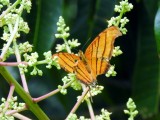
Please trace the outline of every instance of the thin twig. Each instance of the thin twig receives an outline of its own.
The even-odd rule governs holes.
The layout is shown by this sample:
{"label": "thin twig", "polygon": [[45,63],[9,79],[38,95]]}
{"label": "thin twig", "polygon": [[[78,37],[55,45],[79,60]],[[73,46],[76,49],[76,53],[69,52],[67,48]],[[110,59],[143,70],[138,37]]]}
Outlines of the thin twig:
{"label": "thin twig", "polygon": [[11,34],[10,38],[9,38],[7,43],[3,50],[2,51],[1,56],[0,54],[0,59],[1,61],[4,57],[4,56],[6,53],[14,38],[18,30],[19,23],[20,17],[17,17],[16,21],[13,32]]}
{"label": "thin twig", "polygon": [[16,114],[13,114],[13,116],[21,120],[33,120],[25,116],[18,113],[14,113]]}
{"label": "thin twig", "polygon": [[18,113],[22,111],[27,110],[27,106],[25,105],[26,106],[22,109],[18,110],[10,110],[5,113],[5,115],[12,115],[16,113]]}
{"label": "thin twig", "polygon": [[7,110],[9,106],[9,101],[12,97],[15,89],[15,87],[12,83],[10,86],[10,90],[8,95],[7,100],[5,104],[5,107],[3,111],[7,111]]}
{"label": "thin twig", "polygon": [[66,119],[68,118],[70,114],[74,114],[76,110],[77,110],[79,106],[82,102],[84,99],[84,98],[88,92],[89,91],[89,87],[85,87],[87,88],[85,89],[80,97],[77,102],[74,106],[69,114]]}
{"label": "thin twig", "polygon": [[95,117],[92,105],[90,99],[88,99],[86,100],[89,111],[89,112],[91,119],[91,120],[95,120]]}
{"label": "thin twig", "polygon": [[[37,98],[33,98],[33,101],[36,102],[36,103],[41,101],[51,96],[52,96],[57,93],[60,92],[60,89],[57,89],[53,91],[42,96]],[[66,88],[70,86],[74,81],[74,80],[69,82],[63,86],[61,87],[65,89]]]}
{"label": "thin twig", "polygon": [[[20,74],[21,79],[24,90],[28,93],[29,93],[28,85],[27,84],[25,74],[20,72]],[[15,48],[15,52],[16,58],[18,62],[22,62],[21,59],[20,53],[17,45],[16,41],[13,41],[14,46]],[[20,71],[20,67],[19,70]]]}
{"label": "thin twig", "polygon": [[[89,98],[84,100],[86,101],[88,108],[89,112],[91,119],[91,120],[95,120],[95,117],[93,109],[91,102],[91,98],[90,100]],[[86,87],[83,83],[82,85],[83,91],[87,88]],[[89,86],[88,85],[88,87],[89,87]],[[90,94],[91,94],[91,93],[90,92]],[[91,97],[92,97],[92,96],[91,95]]]}
{"label": "thin twig", "polygon": [[28,65],[28,63],[26,62],[0,62],[0,66],[18,66],[20,64]]}
{"label": "thin twig", "polygon": [[0,16],[0,20],[8,13],[16,6],[20,3],[21,0],[17,0],[14,4],[11,4],[13,5],[8,8],[3,12],[2,13]]}

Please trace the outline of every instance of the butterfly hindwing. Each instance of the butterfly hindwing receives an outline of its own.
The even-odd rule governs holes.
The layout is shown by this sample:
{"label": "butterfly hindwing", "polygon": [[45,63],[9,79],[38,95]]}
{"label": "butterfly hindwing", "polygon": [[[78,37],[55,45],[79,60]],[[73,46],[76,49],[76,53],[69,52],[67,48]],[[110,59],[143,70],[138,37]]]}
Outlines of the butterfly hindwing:
{"label": "butterfly hindwing", "polygon": [[83,62],[80,58],[80,57],[74,54],[66,53],[56,53],[58,54],[54,54],[53,57],[56,56],[58,57],[58,62],[61,67],[66,71],[71,73],[75,73],[76,77],[84,83],[89,84],[93,82],[94,81],[92,80],[96,78],[94,77],[93,79],[93,75],[92,76],[90,72],[88,72],[88,71],[85,64]]}

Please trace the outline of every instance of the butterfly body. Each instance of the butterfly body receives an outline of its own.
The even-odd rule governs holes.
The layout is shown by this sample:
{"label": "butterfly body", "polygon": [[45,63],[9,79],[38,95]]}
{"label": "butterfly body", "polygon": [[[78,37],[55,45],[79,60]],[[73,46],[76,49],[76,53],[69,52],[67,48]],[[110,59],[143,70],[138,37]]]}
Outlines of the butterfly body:
{"label": "butterfly body", "polygon": [[85,52],[84,55],[82,51],[79,51],[79,55],[78,56],[74,54],[66,53],[59,53],[52,55],[54,56],[58,56],[58,61],[61,67],[65,70],[71,73],[75,73],[76,77],[82,82],[88,85],[92,84],[96,82],[96,77],[101,74],[103,74],[107,72],[110,66],[109,60],[111,59],[112,53],[114,47],[114,43],[115,39],[116,38],[121,35],[121,32],[120,32],[118,27],[113,26],[106,29],[98,35],[88,47]]}

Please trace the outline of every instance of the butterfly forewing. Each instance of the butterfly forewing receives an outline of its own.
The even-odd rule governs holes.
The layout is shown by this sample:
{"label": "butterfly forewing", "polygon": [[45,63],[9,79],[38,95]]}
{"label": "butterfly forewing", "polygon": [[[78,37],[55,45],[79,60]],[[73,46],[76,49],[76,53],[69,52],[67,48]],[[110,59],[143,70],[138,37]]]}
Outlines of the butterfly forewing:
{"label": "butterfly forewing", "polygon": [[81,59],[77,56],[73,54],[65,53],[56,53],[58,54],[54,54],[53,57],[56,56],[58,57],[58,62],[63,69],[68,72],[73,73],[76,60],[77,61]]}
{"label": "butterfly forewing", "polygon": [[112,55],[112,52],[114,47],[113,43],[114,45],[115,38],[121,35],[121,33],[117,27],[113,26],[111,27],[106,29],[97,36],[94,40],[88,47],[85,52],[85,56],[89,65],[90,65],[92,69],[96,74],[97,75],[103,74],[108,70],[109,66],[109,61]]}

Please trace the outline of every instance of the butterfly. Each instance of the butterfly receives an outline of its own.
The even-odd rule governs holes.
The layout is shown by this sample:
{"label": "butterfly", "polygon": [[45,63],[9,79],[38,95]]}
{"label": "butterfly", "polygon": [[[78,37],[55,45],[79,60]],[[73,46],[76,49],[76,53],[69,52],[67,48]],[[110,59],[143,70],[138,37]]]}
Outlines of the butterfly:
{"label": "butterfly", "polygon": [[114,42],[117,37],[122,35],[118,27],[114,26],[111,26],[100,33],[91,43],[87,48],[85,52],[79,51],[78,55],[76,55],[74,54],[61,52],[53,55],[53,57],[56,56],[58,57],[58,62],[61,67],[62,68],[66,71],[70,73],[75,73],[77,79],[87,85],[90,85],[96,82],[97,81],[96,78],[97,76],[106,73],[109,69],[110,65],[109,60],[110,60],[112,56],[112,52],[114,48]]}

